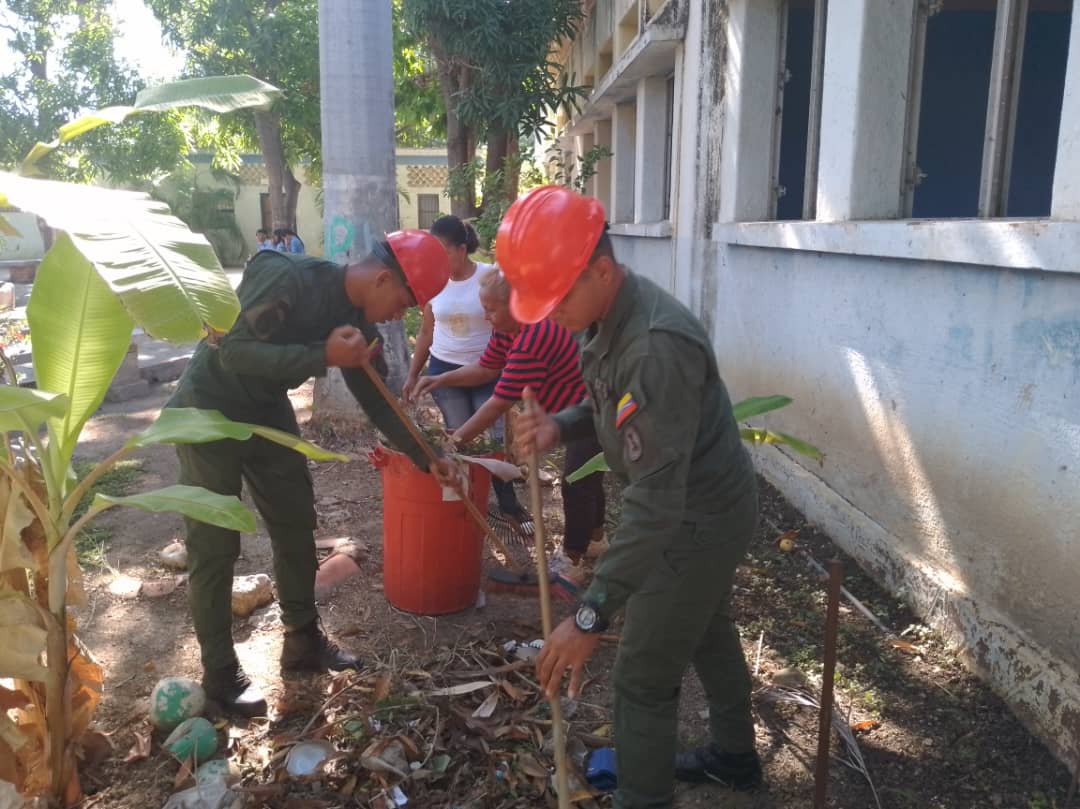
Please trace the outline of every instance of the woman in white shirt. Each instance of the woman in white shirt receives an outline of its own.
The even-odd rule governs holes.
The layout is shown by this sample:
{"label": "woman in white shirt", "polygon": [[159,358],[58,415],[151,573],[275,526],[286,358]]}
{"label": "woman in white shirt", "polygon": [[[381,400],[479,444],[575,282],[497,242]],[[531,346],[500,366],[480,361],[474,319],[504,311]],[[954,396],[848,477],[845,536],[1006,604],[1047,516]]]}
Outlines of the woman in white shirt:
{"label": "woman in white shirt", "polygon": [[[422,320],[403,393],[405,401],[411,401],[419,378],[426,364],[428,375],[437,375],[478,362],[492,334],[479,298],[481,278],[493,265],[473,261],[469,256],[479,248],[479,240],[472,226],[449,214],[435,221],[430,230],[445,247],[450,259],[450,279],[445,288],[424,307]],[[447,430],[452,432],[463,425],[493,394],[495,380],[475,387],[439,387],[431,393],[442,414]],[[527,532],[532,520],[517,500],[512,483],[492,480],[501,513]],[[497,441],[503,440],[503,426],[501,420],[491,429]]]}

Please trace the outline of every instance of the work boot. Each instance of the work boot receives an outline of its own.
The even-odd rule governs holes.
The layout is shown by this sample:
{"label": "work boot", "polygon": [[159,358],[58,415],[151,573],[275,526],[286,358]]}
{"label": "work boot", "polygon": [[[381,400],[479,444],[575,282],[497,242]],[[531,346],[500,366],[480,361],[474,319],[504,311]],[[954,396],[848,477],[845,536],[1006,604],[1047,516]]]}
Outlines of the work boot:
{"label": "work boot", "polygon": [[359,668],[359,658],[344,651],[334,642],[327,637],[319,619],[315,619],[305,626],[286,630],[280,661],[281,671],[300,671],[323,672],[328,670],[339,671]]}
{"label": "work boot", "polygon": [[267,702],[261,693],[244,672],[238,662],[223,668],[204,672],[202,686],[207,698],[218,703],[225,713],[238,715],[247,718],[267,716]]}
{"label": "work boot", "polygon": [[716,746],[710,745],[682,753],[676,754],[676,776],[678,780],[695,783],[715,782],[735,791],[745,792],[755,790],[762,782],[761,764],[756,752],[740,753],[728,753],[720,751]]}

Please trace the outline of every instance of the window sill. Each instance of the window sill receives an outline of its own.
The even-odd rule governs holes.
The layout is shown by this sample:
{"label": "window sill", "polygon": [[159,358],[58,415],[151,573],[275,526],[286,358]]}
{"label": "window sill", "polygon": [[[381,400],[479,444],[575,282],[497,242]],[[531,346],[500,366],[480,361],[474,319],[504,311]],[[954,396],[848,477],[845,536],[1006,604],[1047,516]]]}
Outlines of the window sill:
{"label": "window sill", "polygon": [[969,220],[906,220],[886,221],[718,223],[713,227],[712,241],[733,246],[939,262],[999,268],[1069,273],[1079,273],[1075,258],[1076,246],[1080,241],[1080,222],[1045,219],[1009,219]]}
{"label": "window sill", "polygon": [[609,234],[616,237],[652,238],[671,238],[673,231],[670,220],[652,223],[617,223],[610,225]]}

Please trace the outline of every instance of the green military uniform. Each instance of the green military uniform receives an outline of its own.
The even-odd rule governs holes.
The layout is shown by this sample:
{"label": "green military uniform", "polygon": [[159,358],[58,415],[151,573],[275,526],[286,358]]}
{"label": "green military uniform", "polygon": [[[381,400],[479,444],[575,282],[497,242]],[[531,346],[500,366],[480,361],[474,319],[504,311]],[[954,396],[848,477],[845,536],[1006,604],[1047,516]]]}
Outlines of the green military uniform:
{"label": "green military uniform", "polygon": [[[335,328],[352,324],[372,340],[378,332],[346,298],[343,266],[319,259],[262,251],[249,262],[237,291],[242,310],[231,331],[213,344],[204,340],[199,346],[167,406],[217,409],[233,420],[256,423],[300,434],[287,391],[326,373],[325,340]],[[316,523],[311,476],[304,456],[255,436],[246,442],[228,440],[204,444],[178,445],[182,482],[239,497],[243,479],[264,521],[272,543],[275,582],[284,623],[291,628],[307,625],[317,617],[314,599],[314,582],[317,563],[313,534]],[[206,672],[236,664],[231,633],[231,597],[233,566],[240,552],[239,533],[187,519],[187,543],[193,620]],[[377,428],[424,469],[428,460],[362,369],[341,369],[348,387]]]}
{"label": "green military uniform", "polygon": [[679,688],[687,665],[693,662],[708,696],[713,743],[731,753],[747,753],[755,748],[750,703],[751,682],[729,605],[735,569],[752,538],[757,512],[757,490],[752,464],[741,442],[731,403],[704,328],[683,305],[650,281],[628,274],[607,316],[595,327],[582,351],[582,369],[591,400],[556,415],[564,441],[594,427],[612,470],[624,487],[620,521],[609,551],[601,560],[583,600],[596,606],[604,620],[625,606],[626,618],[614,672],[614,714],[619,787],[615,805],[621,809],[670,806],[673,797]]}

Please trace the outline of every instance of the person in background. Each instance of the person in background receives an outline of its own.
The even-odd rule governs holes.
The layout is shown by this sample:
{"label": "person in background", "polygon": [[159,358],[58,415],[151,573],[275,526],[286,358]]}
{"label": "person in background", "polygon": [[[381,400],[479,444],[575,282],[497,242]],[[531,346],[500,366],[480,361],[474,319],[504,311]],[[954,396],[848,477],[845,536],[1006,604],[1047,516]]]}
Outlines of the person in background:
{"label": "person in background", "polygon": [[[478,237],[472,227],[455,216],[449,215],[436,220],[430,231],[445,246],[450,262],[450,279],[445,288],[425,307],[408,374],[403,390],[403,399],[410,403],[418,398],[417,386],[426,364],[428,376],[438,376],[478,362],[487,347],[492,332],[480,301],[480,277],[493,266],[474,261],[469,256],[479,248]],[[458,429],[491,398],[495,387],[495,375],[477,383],[439,385],[432,392],[447,429],[452,432]],[[493,488],[501,515],[515,523],[522,533],[529,534],[533,529],[531,517],[518,501],[512,483],[493,479]],[[495,439],[502,442],[504,434],[503,422],[500,418],[490,425]]]}
{"label": "person in background", "polygon": [[301,255],[305,254],[305,245],[293,229],[286,227],[283,231],[283,238],[284,248],[283,252],[287,252],[292,254]]}
{"label": "person in background", "polygon": [[267,249],[273,249],[268,232],[265,229],[261,228],[256,231],[255,237],[256,243],[256,251]]}
{"label": "person in background", "polygon": [[[480,299],[487,319],[493,330],[485,352],[477,362],[437,375],[429,375],[420,380],[416,389],[418,395],[447,386],[494,383],[493,395],[451,436],[457,444],[466,444],[502,417],[522,398],[525,388],[531,388],[545,410],[554,413],[586,399],[586,390],[580,374],[578,345],[571,333],[552,320],[542,320],[535,324],[521,324],[513,318],[509,308],[510,286],[497,267],[484,272],[480,282]],[[604,536],[605,499],[602,473],[594,473],[570,485],[565,478],[601,451],[594,434],[567,442],[561,486],[564,514],[564,538],[562,552],[551,561],[551,572],[578,587],[588,578],[582,560],[600,556],[606,548]]]}
{"label": "person in background", "polygon": [[[587,331],[588,339],[581,349],[582,373],[590,399],[549,416],[540,402],[521,417],[514,440],[539,451],[591,434],[597,436],[623,495],[617,531],[575,613],[553,629],[536,661],[538,682],[550,700],[559,698],[565,671],[570,670],[568,696],[578,697],[586,663],[615,613],[626,611],[613,673],[614,738],[618,775],[616,809],[664,809],[673,805],[675,779],[721,784],[737,791],[754,791],[762,781],[751,708],[751,681],[730,604],[736,569],[753,538],[758,512],[757,483],[706,328],[682,303],[647,279],[634,274],[616,260],[600,202],[559,185],[534,190],[510,206],[497,232],[497,258],[512,288],[510,307],[516,319],[529,324],[549,317],[572,331]],[[693,663],[709,703],[710,744],[677,755],[679,696],[686,668]]]}
{"label": "person in background", "polygon": [[[329,367],[338,367],[354,398],[389,441],[442,483],[452,485],[455,473],[448,460],[432,461],[398,419],[365,370],[367,363],[385,374],[385,360],[368,348],[377,334],[375,323],[401,319],[408,308],[425,304],[444,287],[449,274],[446,252],[427,231],[398,231],[375,243],[369,257],[344,267],[325,260],[261,251],[249,262],[237,291],[242,310],[229,333],[199,344],[166,407],[215,409],[232,419],[300,435],[288,392],[311,377],[323,376]],[[245,489],[263,518],[273,551],[274,582],[285,630],[280,670],[323,672],[357,667],[357,658],[337,646],[324,632],[313,595],[317,563],[313,534],[316,523],[312,478],[303,455],[258,436],[246,441],[224,440],[200,444],[178,444],[181,483],[236,497]],[[201,654],[204,692],[227,712],[248,716],[266,716],[267,703],[240,666],[233,644],[231,598],[234,565],[241,552],[240,533],[188,518],[186,522],[191,614]]]}

